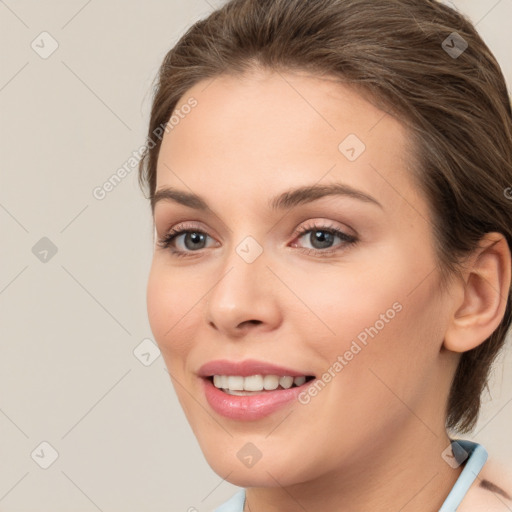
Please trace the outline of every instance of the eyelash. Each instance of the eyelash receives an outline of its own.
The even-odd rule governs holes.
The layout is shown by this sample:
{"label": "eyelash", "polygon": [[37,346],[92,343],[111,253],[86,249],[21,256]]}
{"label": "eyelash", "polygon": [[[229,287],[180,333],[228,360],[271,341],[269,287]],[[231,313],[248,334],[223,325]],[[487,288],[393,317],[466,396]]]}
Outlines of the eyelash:
{"label": "eyelash", "polygon": [[[209,236],[207,233],[193,226],[181,225],[177,228],[174,228],[157,240],[157,245],[163,249],[169,249],[172,255],[178,257],[193,257],[193,253],[198,253],[202,250],[194,251],[181,251],[174,249],[171,245],[175,238],[183,234],[192,233],[197,233]],[[311,231],[322,231],[336,236],[345,242],[344,247],[355,245],[358,241],[357,237],[347,234],[332,226],[314,224],[307,225],[293,233],[294,238],[299,238]],[[339,245],[338,248],[322,250],[318,249],[298,248],[300,251],[309,255],[313,254],[318,257],[327,257],[339,251]]]}

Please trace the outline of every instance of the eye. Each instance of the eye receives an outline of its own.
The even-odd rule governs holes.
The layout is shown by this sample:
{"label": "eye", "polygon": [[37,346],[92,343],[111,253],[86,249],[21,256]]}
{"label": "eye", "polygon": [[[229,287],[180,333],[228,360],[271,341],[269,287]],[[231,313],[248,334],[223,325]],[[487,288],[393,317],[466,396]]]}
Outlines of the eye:
{"label": "eye", "polygon": [[[191,252],[197,252],[205,248],[206,238],[210,238],[208,234],[194,226],[181,225],[176,228],[173,228],[157,241],[158,246],[164,249],[169,249],[173,255],[180,256],[189,256]],[[177,249],[175,245],[183,247]]]}
{"label": "eye", "polygon": [[[299,247],[296,243],[292,243],[292,247],[298,247],[302,252],[318,256],[327,256],[338,252],[347,246],[353,245],[359,240],[354,236],[346,233],[333,226],[314,224],[305,226],[298,230],[294,233],[295,239],[306,238],[313,247]],[[195,225],[184,225],[182,224],[166,233],[157,241],[157,245],[163,249],[167,249],[171,251],[172,255],[179,257],[186,257],[193,256],[193,252],[199,252],[203,249],[207,248],[206,243],[210,236]],[[337,237],[343,242],[332,248],[332,245]],[[305,236],[309,234],[309,239]]]}
{"label": "eye", "polygon": [[[313,223],[313,225],[309,225],[302,228],[295,233],[296,237],[300,238],[304,238],[314,247],[310,248],[305,247],[300,249],[309,254],[323,256],[338,252],[339,248],[331,248],[334,241],[337,238],[341,239],[343,243],[338,245],[342,247],[353,245],[357,242],[357,238],[342,231],[335,227]],[[297,248],[297,244],[293,243],[292,246]]]}

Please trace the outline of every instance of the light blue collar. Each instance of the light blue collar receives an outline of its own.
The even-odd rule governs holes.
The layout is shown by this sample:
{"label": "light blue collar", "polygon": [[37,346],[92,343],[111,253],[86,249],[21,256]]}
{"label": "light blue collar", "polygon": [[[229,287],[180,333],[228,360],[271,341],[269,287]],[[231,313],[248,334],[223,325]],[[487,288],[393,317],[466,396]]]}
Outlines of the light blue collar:
{"label": "light blue collar", "polygon": [[226,502],[216,509],[214,512],[243,512],[245,501],[245,489],[241,489]]}
{"label": "light blue collar", "polygon": [[465,466],[440,509],[439,512],[455,512],[478,475],[488,458],[488,454],[486,450],[482,445],[466,440],[452,440],[452,450],[457,461],[460,463],[467,459]]}

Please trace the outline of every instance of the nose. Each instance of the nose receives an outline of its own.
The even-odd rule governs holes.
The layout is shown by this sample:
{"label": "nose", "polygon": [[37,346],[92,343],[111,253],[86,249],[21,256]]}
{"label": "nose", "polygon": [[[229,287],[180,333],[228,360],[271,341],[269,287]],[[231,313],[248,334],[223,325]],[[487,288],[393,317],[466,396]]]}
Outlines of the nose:
{"label": "nose", "polygon": [[234,249],[222,266],[217,279],[207,297],[205,309],[206,319],[210,326],[228,337],[235,338],[243,336],[248,332],[256,329],[260,332],[273,330],[278,327],[281,320],[281,312],[277,295],[277,286],[283,286],[267,266],[268,262],[264,252],[251,262],[246,261]]}

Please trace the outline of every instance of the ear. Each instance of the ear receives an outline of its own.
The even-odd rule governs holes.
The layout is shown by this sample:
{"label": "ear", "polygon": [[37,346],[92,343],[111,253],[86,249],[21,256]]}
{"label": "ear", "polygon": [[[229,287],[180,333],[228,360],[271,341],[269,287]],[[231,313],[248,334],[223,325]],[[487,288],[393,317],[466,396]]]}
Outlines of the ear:
{"label": "ear", "polygon": [[501,233],[493,232],[485,235],[481,240],[477,249],[469,258],[464,268],[463,280],[454,285],[459,288],[453,296],[458,298],[454,305],[454,311],[449,320],[443,346],[447,349],[454,352],[463,352],[473,349],[485,341],[495,330],[503,319],[509,294],[511,282],[511,254],[505,237]]}

